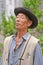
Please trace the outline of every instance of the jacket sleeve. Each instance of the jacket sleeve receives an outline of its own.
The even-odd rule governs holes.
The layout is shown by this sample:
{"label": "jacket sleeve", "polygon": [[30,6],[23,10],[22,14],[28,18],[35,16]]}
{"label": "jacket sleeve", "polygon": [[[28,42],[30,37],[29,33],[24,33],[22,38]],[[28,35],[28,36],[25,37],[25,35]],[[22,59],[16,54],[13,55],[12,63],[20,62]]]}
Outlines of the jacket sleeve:
{"label": "jacket sleeve", "polygon": [[34,65],[43,65],[42,62],[42,57],[41,48],[39,44],[37,44],[34,52]]}

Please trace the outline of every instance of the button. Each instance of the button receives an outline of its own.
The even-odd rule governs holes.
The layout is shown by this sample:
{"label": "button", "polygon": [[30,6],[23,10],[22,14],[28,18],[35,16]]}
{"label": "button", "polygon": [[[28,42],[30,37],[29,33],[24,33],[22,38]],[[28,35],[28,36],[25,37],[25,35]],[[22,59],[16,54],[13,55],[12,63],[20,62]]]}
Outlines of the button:
{"label": "button", "polygon": [[11,65],[12,65],[12,64],[11,63]]}
{"label": "button", "polygon": [[7,58],[6,61],[8,60]]}

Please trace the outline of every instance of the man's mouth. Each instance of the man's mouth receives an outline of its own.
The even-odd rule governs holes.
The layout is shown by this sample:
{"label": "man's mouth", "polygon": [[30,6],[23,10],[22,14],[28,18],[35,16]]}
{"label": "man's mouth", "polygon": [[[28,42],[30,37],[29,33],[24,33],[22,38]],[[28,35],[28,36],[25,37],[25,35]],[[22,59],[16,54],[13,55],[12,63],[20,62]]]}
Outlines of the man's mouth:
{"label": "man's mouth", "polygon": [[17,26],[20,25],[19,21],[16,21],[16,24]]}

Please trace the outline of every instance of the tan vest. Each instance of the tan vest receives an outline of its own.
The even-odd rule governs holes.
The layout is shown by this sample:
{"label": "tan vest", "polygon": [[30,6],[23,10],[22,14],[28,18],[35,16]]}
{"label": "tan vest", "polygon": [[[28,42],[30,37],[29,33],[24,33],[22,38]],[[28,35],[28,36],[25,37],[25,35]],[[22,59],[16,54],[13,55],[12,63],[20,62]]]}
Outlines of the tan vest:
{"label": "tan vest", "polygon": [[[30,36],[29,40],[28,38],[27,41],[26,40],[25,44],[22,50],[18,60],[18,65],[27,65],[25,64],[29,65],[33,65],[33,57],[35,48],[39,40],[34,37],[35,36]],[[10,44],[12,41],[12,36],[8,37],[7,37],[4,42],[4,46],[3,55],[3,61],[2,65],[8,65],[8,58],[10,46]],[[28,43],[28,44],[27,45],[27,43]]]}

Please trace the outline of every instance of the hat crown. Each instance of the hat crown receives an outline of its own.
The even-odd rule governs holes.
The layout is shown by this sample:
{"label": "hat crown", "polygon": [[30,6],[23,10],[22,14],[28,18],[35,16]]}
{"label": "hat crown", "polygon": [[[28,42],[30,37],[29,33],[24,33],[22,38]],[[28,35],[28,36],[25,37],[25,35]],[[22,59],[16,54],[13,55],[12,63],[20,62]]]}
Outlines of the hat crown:
{"label": "hat crown", "polygon": [[20,13],[23,13],[28,16],[29,19],[32,20],[32,25],[28,28],[35,28],[36,27],[38,23],[38,19],[36,17],[32,12],[33,11],[28,8],[24,7],[18,7],[14,9],[14,12],[16,16]]}

